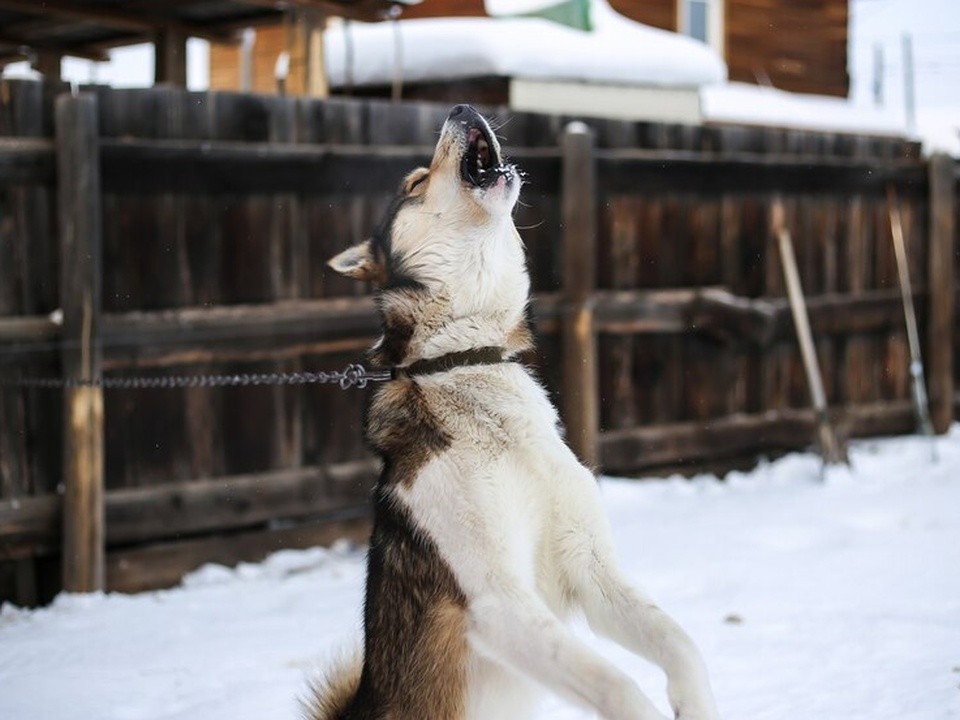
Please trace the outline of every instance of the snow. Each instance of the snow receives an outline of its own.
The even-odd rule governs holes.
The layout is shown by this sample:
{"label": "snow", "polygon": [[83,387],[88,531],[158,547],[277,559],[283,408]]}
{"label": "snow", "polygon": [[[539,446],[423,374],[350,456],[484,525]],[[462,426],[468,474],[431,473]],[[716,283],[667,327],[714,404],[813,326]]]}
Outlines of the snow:
{"label": "snow", "polygon": [[[852,450],[853,471],[831,470],[821,482],[819,459],[809,454],[791,455],[746,473],[731,473],[723,483],[711,476],[642,482],[605,479],[602,491],[626,571],[690,631],[706,656],[723,716],[730,719],[956,720],[960,710],[960,425],[935,442],[939,460],[931,461],[931,441],[914,437],[856,443]],[[341,545],[329,550],[281,551],[260,564],[202,567],[173,590],[134,595],[61,595],[47,609],[25,610],[6,605],[0,611],[0,718],[7,720],[251,720],[295,718],[307,679],[325,659],[357,641],[364,569],[362,551]],[[665,711],[662,678],[648,664],[578,628],[589,642],[638,679]],[[537,717],[541,720],[579,720],[589,715],[550,697]]]}
{"label": "snow", "polygon": [[332,87],[390,84],[394,79],[398,33],[401,76],[405,82],[437,81],[469,77],[496,76],[654,86],[694,86],[722,81],[726,76],[726,66],[717,53],[704,44],[683,36],[638,24],[613,11],[604,0],[592,0],[594,32],[583,32],[540,18],[458,18],[399,20],[396,24],[342,25],[327,30],[324,37],[326,70]]}
{"label": "snow", "polygon": [[902,119],[880,109],[858,106],[843,98],[792,93],[772,88],[737,82],[701,87],[701,108],[705,119],[714,122],[821,130],[878,135],[905,136],[906,128]]}

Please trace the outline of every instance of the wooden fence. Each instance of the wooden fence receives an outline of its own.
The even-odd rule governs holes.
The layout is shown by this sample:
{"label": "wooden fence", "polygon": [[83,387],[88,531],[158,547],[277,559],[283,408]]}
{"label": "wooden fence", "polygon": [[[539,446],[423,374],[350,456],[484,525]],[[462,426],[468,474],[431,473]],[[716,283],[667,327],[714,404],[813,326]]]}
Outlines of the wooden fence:
{"label": "wooden fence", "polygon": [[[908,355],[884,192],[892,183],[901,201],[937,430],[942,432],[954,416],[955,402],[957,169],[948,158],[920,159],[914,144],[894,140],[771,130],[590,121],[590,133],[563,134],[568,118],[518,114],[504,119],[507,152],[530,176],[516,220],[528,249],[539,350],[528,358],[555,394],[579,453],[606,472],[627,473],[723,463],[809,445],[815,430],[769,219],[772,200],[782,198],[795,242],[829,400],[846,435],[911,433]],[[101,88],[59,97],[63,87],[8,82],[0,84],[0,374],[78,376],[335,370],[356,359],[376,334],[377,321],[367,289],[324,272],[324,260],[369,232],[405,171],[427,159],[447,107],[167,91],[113,91]],[[203,561],[237,562],[282,547],[311,545],[343,533],[363,534],[367,493],[377,468],[360,440],[365,393],[313,386],[60,392],[0,387],[0,596],[28,603],[49,597],[58,587],[130,590],[168,585]]]}

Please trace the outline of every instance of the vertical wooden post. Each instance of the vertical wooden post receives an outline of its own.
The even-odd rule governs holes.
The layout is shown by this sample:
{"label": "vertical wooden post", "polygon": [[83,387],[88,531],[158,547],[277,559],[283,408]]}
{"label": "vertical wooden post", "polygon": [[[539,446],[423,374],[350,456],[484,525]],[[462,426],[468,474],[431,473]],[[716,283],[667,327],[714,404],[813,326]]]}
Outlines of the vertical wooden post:
{"label": "vertical wooden post", "polygon": [[562,142],[563,159],[562,178],[562,274],[564,309],[562,316],[562,411],[569,444],[582,462],[593,468],[598,464],[598,438],[599,424],[596,338],[592,306],[596,272],[596,220],[597,198],[596,175],[592,133],[584,123],[574,122],[567,125]]}
{"label": "vertical wooden post", "polygon": [[[99,377],[101,370],[100,325],[101,297],[101,200],[96,97],[91,94],[65,95],[56,100],[56,130],[58,213],[60,241],[60,302],[63,312],[63,333],[62,368],[65,376],[87,379]],[[89,592],[104,588],[103,401],[101,388],[80,387],[65,390],[63,407],[64,445],[63,474],[64,496],[63,588],[71,592]]]}
{"label": "vertical wooden post", "polygon": [[61,53],[54,51],[42,50],[37,53],[36,60],[32,65],[33,69],[42,74],[45,80],[52,81],[59,81],[61,78],[61,69],[63,57]]}
{"label": "vertical wooden post", "polygon": [[186,87],[187,79],[186,36],[179,32],[170,30],[162,30],[156,34],[154,45],[155,51],[155,84],[164,83],[176,87],[182,88]]}
{"label": "vertical wooden post", "polygon": [[955,253],[954,162],[950,156],[936,153],[929,161],[930,212],[929,219],[928,265],[929,313],[927,325],[930,411],[935,432],[946,433],[953,419],[953,400],[954,386],[953,354],[955,326]]}

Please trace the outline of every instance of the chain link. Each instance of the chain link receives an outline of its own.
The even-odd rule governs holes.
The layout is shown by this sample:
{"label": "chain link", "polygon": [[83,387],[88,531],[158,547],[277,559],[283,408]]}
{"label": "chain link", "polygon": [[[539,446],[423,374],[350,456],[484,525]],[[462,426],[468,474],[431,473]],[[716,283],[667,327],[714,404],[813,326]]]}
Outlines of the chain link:
{"label": "chain link", "polygon": [[0,378],[0,386],[27,388],[56,389],[91,387],[107,389],[159,389],[281,385],[338,384],[340,388],[345,390],[352,387],[365,388],[369,382],[383,382],[392,378],[391,370],[368,370],[361,364],[350,364],[343,371],[323,372],[254,373],[223,375],[159,376],[76,378],[50,378],[28,377]]}

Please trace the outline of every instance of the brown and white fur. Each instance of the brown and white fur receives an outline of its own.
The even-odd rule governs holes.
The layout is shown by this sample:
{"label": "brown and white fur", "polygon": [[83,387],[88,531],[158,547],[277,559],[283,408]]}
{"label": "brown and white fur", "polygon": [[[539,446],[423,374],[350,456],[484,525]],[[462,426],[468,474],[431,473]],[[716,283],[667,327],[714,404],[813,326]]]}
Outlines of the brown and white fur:
{"label": "brown and white fur", "polygon": [[[531,718],[540,689],[552,691],[611,720],[650,720],[663,717],[632,679],[572,634],[563,621],[572,611],[582,611],[592,629],[662,667],[667,676],[669,702],[677,719],[714,720],[717,714],[704,664],[693,642],[681,628],[624,577],[618,568],[610,529],[603,515],[595,477],[566,446],[558,429],[558,416],[542,387],[519,362],[459,366],[425,375],[399,376],[377,390],[366,423],[367,438],[385,462],[374,494],[375,518],[368,559],[362,655],[335,668],[318,684],[309,711],[311,720],[502,720]],[[375,363],[403,368],[417,361],[481,347],[501,347],[507,360],[532,347],[526,317],[529,285],[521,240],[511,218],[521,184],[516,168],[502,161],[498,142],[482,117],[469,106],[456,106],[445,123],[430,167],[417,169],[407,177],[386,220],[371,239],[336,256],[329,265],[346,276],[376,281],[384,334],[372,352]]]}

